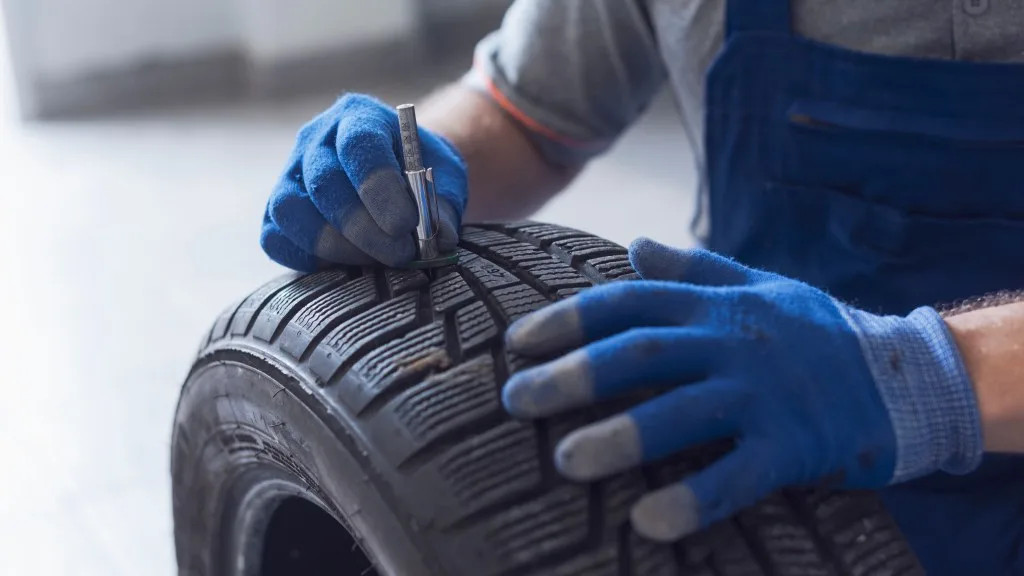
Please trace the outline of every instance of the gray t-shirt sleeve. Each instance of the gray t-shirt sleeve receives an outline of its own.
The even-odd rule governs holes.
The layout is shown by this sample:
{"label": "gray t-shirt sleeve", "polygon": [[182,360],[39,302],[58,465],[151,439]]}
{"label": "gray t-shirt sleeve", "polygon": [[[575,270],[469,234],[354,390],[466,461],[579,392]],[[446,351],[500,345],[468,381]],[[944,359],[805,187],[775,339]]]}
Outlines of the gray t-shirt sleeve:
{"label": "gray t-shirt sleeve", "polygon": [[646,0],[516,0],[508,10],[499,29],[486,36],[475,48],[473,69],[462,78],[463,83],[485,93],[519,123],[547,160],[557,165],[576,166],[607,150],[624,130],[641,115],[665,82],[666,73],[645,8]]}

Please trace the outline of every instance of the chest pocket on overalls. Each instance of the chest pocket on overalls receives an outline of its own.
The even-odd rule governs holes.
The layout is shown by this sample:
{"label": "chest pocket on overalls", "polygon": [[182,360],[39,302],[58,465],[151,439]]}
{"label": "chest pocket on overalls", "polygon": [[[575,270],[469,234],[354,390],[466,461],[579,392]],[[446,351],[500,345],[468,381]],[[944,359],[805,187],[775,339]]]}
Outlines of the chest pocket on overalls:
{"label": "chest pocket on overalls", "polygon": [[[853,293],[876,290],[878,299],[902,308],[923,304],[937,304],[1002,289],[1024,288],[1024,267],[1008,257],[1024,248],[1024,120],[961,118],[888,109],[854,107],[827,101],[801,100],[791,105],[787,113],[789,128],[776,157],[781,166],[778,180],[767,183],[768,195],[795,208],[805,224],[808,216],[822,220],[810,225],[801,245],[792,247],[822,262],[820,284],[841,286],[839,290]],[[849,263],[831,264],[831,258]]]}

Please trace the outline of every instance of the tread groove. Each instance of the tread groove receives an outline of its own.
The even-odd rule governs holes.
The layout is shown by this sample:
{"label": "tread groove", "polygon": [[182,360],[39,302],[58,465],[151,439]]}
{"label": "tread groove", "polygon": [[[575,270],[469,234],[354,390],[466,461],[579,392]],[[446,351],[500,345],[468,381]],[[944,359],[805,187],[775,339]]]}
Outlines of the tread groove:
{"label": "tread groove", "polygon": [[372,273],[374,280],[374,284],[377,291],[379,302],[385,302],[391,300],[394,296],[391,284],[385,271],[376,269],[373,269]]}
{"label": "tread groove", "polygon": [[618,571],[621,576],[633,576],[633,552],[631,544],[632,536],[632,530],[629,522],[625,522],[617,528]]}
{"label": "tread groove", "polygon": [[[265,308],[277,295],[301,280],[302,276],[295,276],[289,281],[284,283],[266,295],[253,311],[244,330],[240,335],[244,336],[248,336],[251,332],[260,315]],[[233,315],[232,320],[232,324],[234,321],[234,316],[245,302],[243,301]],[[231,324],[229,324],[228,333],[230,333],[230,328]]]}
{"label": "tread groove", "polygon": [[[552,247],[555,240],[543,240],[528,233],[516,231],[513,235],[516,239],[532,244],[570,266],[585,278],[596,284],[606,283],[608,280],[587,264],[585,259],[581,261],[573,257],[567,251],[561,250],[553,250]],[[580,232],[579,237],[587,237],[584,233]]]}
{"label": "tread groove", "polygon": [[606,527],[606,516],[604,513],[604,500],[605,484],[602,482],[594,482],[589,485],[588,500],[589,531],[588,538],[588,542],[593,546],[599,546],[604,538],[604,534]]}
{"label": "tread groove", "polygon": [[444,332],[445,348],[450,359],[453,364],[457,364],[463,361],[464,356],[460,340],[458,328],[456,320],[456,310],[445,314],[443,318]]}
{"label": "tread groove", "polygon": [[373,417],[382,410],[385,406],[417,384],[424,378],[428,377],[433,374],[409,374],[411,375],[396,379],[391,382],[386,390],[380,392],[355,413],[356,417],[365,420]]}
{"label": "tread groove", "polygon": [[433,439],[397,464],[396,468],[401,472],[407,474],[414,471],[447,450],[454,447],[467,437],[483,433],[506,421],[505,415],[500,412],[492,412],[487,415],[445,432]]}
{"label": "tread groove", "polygon": [[326,386],[333,386],[339,383],[351,370],[356,364],[375,349],[393,340],[404,336],[421,327],[416,325],[396,329],[393,328],[379,332],[359,344],[341,363],[327,381]]}
{"label": "tread groove", "polygon": [[473,528],[477,528],[496,514],[507,509],[512,505],[527,500],[532,500],[547,494],[551,487],[543,482],[536,487],[516,493],[481,507],[446,526],[445,530],[449,532]]}
{"label": "tread groove", "polygon": [[554,292],[550,287],[545,285],[523,268],[515,263],[509,261],[504,257],[487,248],[474,245],[471,245],[465,249],[494,263],[501,264],[503,268],[510,272],[523,283],[532,288],[549,300],[554,300]]}
{"label": "tread groove", "polygon": [[421,326],[414,325],[403,329],[392,329],[376,334],[364,342],[356,349],[344,360],[330,379],[332,382],[341,378],[346,374],[361,360],[368,354],[378,347],[394,339],[404,336],[421,327]]}
{"label": "tread groove", "polygon": [[333,281],[311,291],[295,302],[286,312],[279,317],[278,324],[270,337],[269,344],[275,344],[287,328],[292,319],[293,319],[304,310],[306,306],[321,296],[350,282],[352,278],[346,276],[338,280]]}
{"label": "tread groove", "polygon": [[417,318],[417,322],[421,327],[430,323],[436,320],[436,315],[433,306],[430,290],[425,290],[419,294],[418,306],[416,312]]}
{"label": "tread groove", "polygon": [[854,576],[833,548],[832,543],[823,535],[818,526],[813,520],[813,516],[798,500],[793,492],[783,489],[781,496],[787,504],[793,510],[803,526],[808,530],[814,543],[825,561],[833,567],[836,576]]}
{"label": "tread groove", "polygon": [[507,328],[501,308],[494,295],[486,290],[484,288],[475,277],[460,270],[459,273],[475,295],[478,301],[483,303],[487,308],[500,333],[504,333]]}
{"label": "tread groove", "polygon": [[558,474],[554,466],[552,455],[554,451],[550,438],[550,431],[547,420],[539,420],[533,423],[538,447],[538,453],[542,456],[540,469],[541,473],[542,483],[546,485],[551,485],[557,480]]}
{"label": "tread groove", "polygon": [[355,308],[347,315],[341,315],[326,323],[323,328],[315,334],[300,357],[299,361],[303,363],[307,362],[323,341],[339,326],[353,317],[365,312],[378,304],[378,302],[368,302]]}
{"label": "tread groove", "polygon": [[726,521],[743,541],[746,547],[754,558],[756,562],[764,571],[764,576],[785,576],[779,574],[776,568],[769,552],[762,542],[758,541],[756,537],[751,531],[744,527],[738,517]]}

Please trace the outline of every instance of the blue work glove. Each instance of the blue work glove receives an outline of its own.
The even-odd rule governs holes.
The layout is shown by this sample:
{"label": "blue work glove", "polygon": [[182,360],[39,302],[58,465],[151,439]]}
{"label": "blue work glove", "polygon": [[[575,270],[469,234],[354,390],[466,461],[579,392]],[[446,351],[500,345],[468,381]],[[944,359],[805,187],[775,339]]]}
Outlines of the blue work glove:
{"label": "blue work glove", "polygon": [[644,496],[632,509],[631,522],[639,534],[660,541],[672,541],[731,515],[782,487],[832,484],[839,488],[876,488],[935,472],[966,473],[978,466],[982,453],[980,419],[972,384],[945,323],[932,308],[921,307],[905,317],[879,316],[848,307],[807,284],[743,266],[706,250],[678,250],[641,238],[630,247],[630,260],[644,281],[603,284],[521,319],[507,331],[507,348],[520,355],[550,357],[583,346],[551,361],[512,375],[503,390],[504,407],[517,417],[536,418],[650,388],[668,391],[619,415],[572,432],[555,447],[556,468],[567,478],[584,481],[601,478],[718,439],[735,438],[735,448],[699,473]]}
{"label": "blue work glove", "polygon": [[[414,234],[418,221],[417,207],[407,188],[400,160],[402,156],[399,124],[396,109],[372,97],[359,94],[347,94],[301,129],[284,173],[272,193],[264,217],[260,244],[273,261],[295,270],[309,272],[335,265],[367,265],[379,262],[392,267],[404,266],[416,257]],[[454,146],[438,135],[421,128],[419,132],[424,165],[433,169],[439,212],[439,246],[443,252],[453,250],[457,244],[462,215],[467,201],[467,177],[465,164]]]}

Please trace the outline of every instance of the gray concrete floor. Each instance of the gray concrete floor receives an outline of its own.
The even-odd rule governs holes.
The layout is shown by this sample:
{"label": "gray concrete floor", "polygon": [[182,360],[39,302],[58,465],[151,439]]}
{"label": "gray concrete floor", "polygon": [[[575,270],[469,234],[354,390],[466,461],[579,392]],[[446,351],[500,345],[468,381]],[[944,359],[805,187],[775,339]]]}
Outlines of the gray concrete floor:
{"label": "gray concrete floor", "polygon": [[[178,390],[202,335],[221,308],[282,270],[264,258],[257,241],[263,205],[299,126],[332,102],[330,96],[277,104],[226,106],[111,119],[25,126],[6,118],[0,125],[0,300],[4,305],[0,368],[0,575],[161,576],[175,574],[168,474],[170,425]],[[582,228],[624,244],[642,233],[673,244],[688,244],[693,184],[691,161],[672,106],[662,100],[607,156],[587,170],[570,190],[544,208],[535,218]],[[416,97],[423,88],[408,85],[367,88],[394,102]]]}

